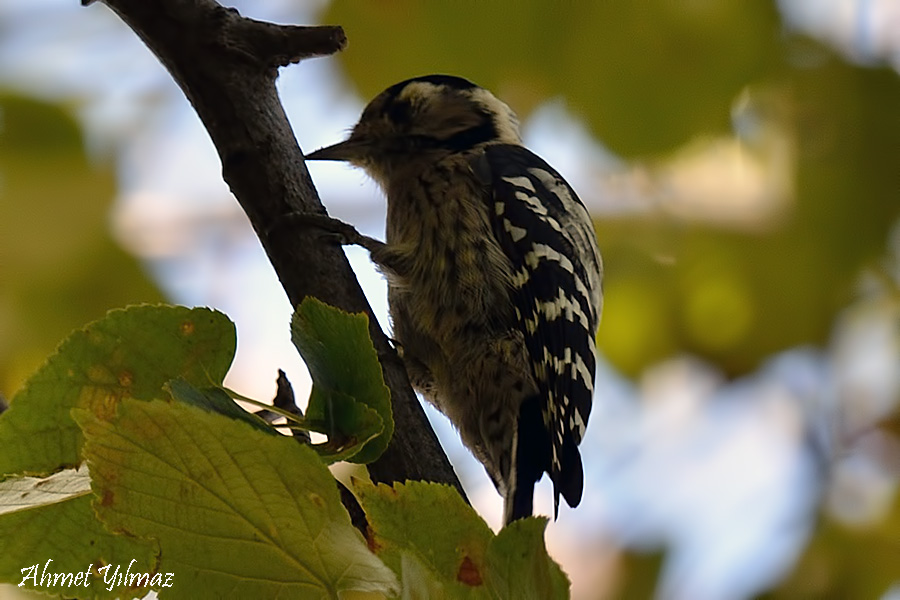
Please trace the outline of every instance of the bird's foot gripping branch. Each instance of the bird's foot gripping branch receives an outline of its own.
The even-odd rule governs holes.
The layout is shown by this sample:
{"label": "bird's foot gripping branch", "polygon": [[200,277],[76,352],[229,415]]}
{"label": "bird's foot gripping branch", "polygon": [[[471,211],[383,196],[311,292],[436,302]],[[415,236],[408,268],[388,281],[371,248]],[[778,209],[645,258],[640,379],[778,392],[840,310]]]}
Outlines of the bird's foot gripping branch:
{"label": "bird's foot gripping branch", "polygon": [[354,528],[328,465],[337,460],[363,463],[376,459],[388,444],[392,427],[390,400],[363,315],[351,315],[310,299],[301,304],[292,320],[292,337],[308,365],[315,383],[305,417],[290,415],[290,426],[325,434],[325,443],[303,444],[238,406],[222,382],[235,354],[235,328],[225,315],[212,310],[165,306],[141,306],[118,310],[72,334],[20,390],[0,418],[0,581],[71,597],[142,597],[152,588],[163,597],[334,597],[350,589],[397,597],[403,588],[425,594],[441,589],[493,598],[566,597],[567,578],[547,555],[542,542],[545,519],[523,520],[495,535],[451,486],[419,482],[387,486],[354,480],[351,486],[368,522],[366,537]]}

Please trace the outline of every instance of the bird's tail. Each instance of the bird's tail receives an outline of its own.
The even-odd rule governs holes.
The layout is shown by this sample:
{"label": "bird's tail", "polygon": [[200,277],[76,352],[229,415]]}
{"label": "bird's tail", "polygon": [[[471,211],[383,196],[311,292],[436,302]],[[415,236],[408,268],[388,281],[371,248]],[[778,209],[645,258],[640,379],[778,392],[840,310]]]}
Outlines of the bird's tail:
{"label": "bird's tail", "polygon": [[512,460],[513,467],[504,502],[504,524],[508,524],[515,520],[533,515],[533,504],[534,486],[549,468],[550,442],[542,417],[539,403],[540,397],[536,395],[525,400],[521,405],[517,428],[513,437]]}

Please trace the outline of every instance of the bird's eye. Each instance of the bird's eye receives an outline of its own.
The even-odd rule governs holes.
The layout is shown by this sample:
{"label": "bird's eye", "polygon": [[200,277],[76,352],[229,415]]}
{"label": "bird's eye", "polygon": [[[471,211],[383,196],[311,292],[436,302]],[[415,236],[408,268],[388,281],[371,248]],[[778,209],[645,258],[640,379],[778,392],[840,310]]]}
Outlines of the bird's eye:
{"label": "bird's eye", "polygon": [[412,108],[410,102],[403,100],[397,100],[389,105],[386,110],[386,113],[390,121],[395,124],[402,125],[408,123],[411,118]]}

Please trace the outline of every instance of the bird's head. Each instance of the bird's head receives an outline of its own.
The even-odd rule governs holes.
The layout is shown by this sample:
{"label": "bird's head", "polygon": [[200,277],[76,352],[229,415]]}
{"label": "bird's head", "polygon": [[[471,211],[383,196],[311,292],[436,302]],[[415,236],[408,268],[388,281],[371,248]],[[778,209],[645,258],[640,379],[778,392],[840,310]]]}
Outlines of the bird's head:
{"label": "bird's head", "polygon": [[368,104],[349,137],[340,143],[320,149],[307,156],[307,160],[335,160],[346,161],[365,169],[378,181],[385,182],[397,168],[422,160],[433,161],[443,155],[468,151],[485,144],[494,143],[521,144],[517,119],[509,107],[486,90],[463,78],[445,75],[429,75],[400,82],[383,91]]}

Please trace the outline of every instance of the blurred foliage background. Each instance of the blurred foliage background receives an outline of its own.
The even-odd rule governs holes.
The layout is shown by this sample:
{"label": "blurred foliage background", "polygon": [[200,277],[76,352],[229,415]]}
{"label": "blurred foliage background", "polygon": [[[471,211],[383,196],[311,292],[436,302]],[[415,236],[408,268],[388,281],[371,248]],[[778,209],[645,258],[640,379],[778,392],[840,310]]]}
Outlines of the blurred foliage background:
{"label": "blurred foliage background", "polygon": [[[584,451],[596,464],[622,451],[611,446],[630,427],[642,429],[660,396],[653,386],[666,372],[668,385],[686,395],[713,380],[695,408],[626,447],[636,453],[728,404],[739,391],[748,414],[779,399],[791,407],[791,448],[814,464],[809,481],[773,489],[753,488],[728,523],[706,539],[692,566],[677,558],[687,537],[658,531],[630,538],[625,525],[595,525],[621,488],[590,482],[584,505],[555,525],[562,533],[555,554],[575,582],[575,597],[746,598],[900,598],[900,287],[900,8],[891,1],[780,0],[750,3],[733,0],[573,2],[429,2],[425,0],[298,2],[236,2],[245,15],[282,21],[343,24],[351,44],[337,59],[301,65],[283,73],[282,92],[304,149],[321,120],[335,141],[343,125],[329,119],[349,100],[351,120],[363,102],[397,80],[440,71],[463,75],[494,91],[519,113],[529,144],[572,181],[594,216],[606,268],[604,317],[598,341],[611,370],[600,374],[619,383],[634,418],[619,421],[600,396]],[[120,214],[149,188],[159,209],[158,164],[176,162],[188,187],[200,176],[179,159],[211,155],[208,143],[174,157],[163,143],[132,148],[150,130],[173,136],[193,119],[187,104],[130,32],[100,5],[78,10],[74,0],[5,0],[0,12],[0,151],[0,392],[8,398],[66,333],[116,306],[162,299],[225,305],[222,287],[247,297],[248,282],[220,273],[206,295],[182,296],[159,268],[159,249],[145,253]],[[696,584],[722,566],[709,558],[745,534],[741,519],[771,497],[811,497],[786,528],[799,527],[791,550],[776,554],[765,537],[743,556],[745,574],[724,576],[718,588]],[[185,243],[164,255],[167,262],[190,261],[189,253],[228,254],[251,234],[208,206],[232,204],[221,184],[197,213],[144,235],[160,239],[182,228],[190,240],[206,239],[205,226],[234,232],[200,248]],[[692,510],[712,513],[727,490],[752,477],[726,464],[727,477],[709,484]],[[651,497],[662,506],[676,490],[654,471]],[[668,465],[673,487],[697,485],[689,473]],[[731,441],[722,433],[698,461],[711,461]],[[759,429],[780,431],[788,417],[766,415]],[[798,351],[811,369],[777,367]],[[754,567],[768,553],[782,557],[776,566]],[[704,366],[670,375],[685,359]],[[186,192],[175,204],[195,203],[198,193]],[[775,471],[775,466],[758,457],[759,469]],[[302,104],[319,95],[324,108]],[[671,507],[671,521],[687,519]],[[609,478],[597,467],[593,480]],[[328,204],[327,181],[319,189]]]}
{"label": "blurred foliage background", "polygon": [[0,267],[0,393],[11,396],[28,375],[40,365],[68,332],[103,315],[107,309],[132,303],[162,301],[161,293],[141,268],[137,259],[114,242],[109,227],[109,213],[117,190],[111,164],[92,164],[86,155],[82,131],[70,112],[56,105],[8,93],[0,95]]}
{"label": "blurred foliage background", "polygon": [[[606,147],[625,161],[649,165],[655,178],[689,145],[736,135],[744,154],[773,152],[766,137],[780,136],[788,148],[762,177],[778,178],[785,169],[791,177],[771,192],[785,196],[777,214],[766,214],[766,199],[759,199],[759,212],[723,225],[698,215],[683,219],[660,208],[638,216],[608,215],[596,221],[609,276],[606,309],[612,317],[601,330],[602,346],[615,366],[632,375],[663,358],[684,350],[709,358],[733,375],[748,372],[774,351],[803,343],[824,343],[836,312],[851,300],[860,269],[883,256],[888,231],[900,212],[900,118],[900,79],[891,67],[855,67],[826,47],[807,38],[786,35],[777,8],[770,2],[747,3],[736,0],[569,3],[551,11],[544,2],[502,3],[439,3],[399,1],[366,3],[336,2],[326,11],[324,21],[343,24],[352,43],[338,59],[363,98],[372,98],[389,82],[428,72],[463,73],[508,101],[523,119],[548,98],[563,97],[568,110]],[[754,122],[735,129],[734,112],[743,108]],[[715,200],[726,205],[742,192],[738,189]],[[666,182],[658,180],[656,193],[666,195]]]}

